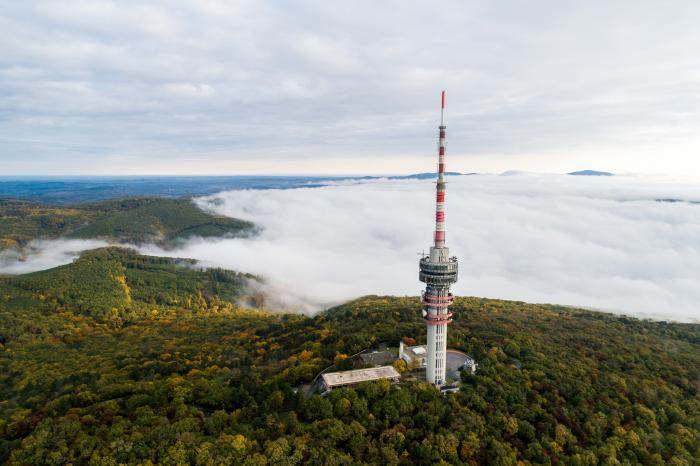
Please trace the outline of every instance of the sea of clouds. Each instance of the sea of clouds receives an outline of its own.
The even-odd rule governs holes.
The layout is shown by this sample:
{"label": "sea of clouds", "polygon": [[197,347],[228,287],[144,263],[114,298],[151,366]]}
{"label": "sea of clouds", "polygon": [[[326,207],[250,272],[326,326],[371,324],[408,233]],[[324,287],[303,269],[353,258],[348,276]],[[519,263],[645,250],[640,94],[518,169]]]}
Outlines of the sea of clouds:
{"label": "sea of clouds", "polygon": [[[562,175],[513,174],[448,177],[447,203],[447,244],[460,261],[460,279],[453,289],[458,294],[580,306],[645,317],[700,322],[700,203],[700,185],[645,177],[578,177]],[[381,180],[358,183],[344,182],[325,187],[284,190],[249,190],[224,192],[196,200],[202,209],[255,222],[262,229],[255,238],[193,239],[177,249],[167,251],[151,245],[139,247],[143,253],[196,258],[208,266],[220,266],[263,276],[274,306],[311,313],[365,294],[418,295],[421,288],[418,278],[418,254],[429,249],[434,225],[434,182],[423,180]],[[50,251],[43,250],[38,263],[45,268]],[[33,257],[23,263],[24,270],[32,269]],[[53,247],[65,257],[65,249]],[[8,271],[20,273],[16,265]]]}
{"label": "sea of clouds", "polygon": [[[453,291],[457,294],[574,305],[659,318],[700,321],[700,205],[687,202],[700,200],[700,186],[647,178],[623,177],[583,177],[518,174],[511,176],[465,176],[449,178],[447,202],[447,243],[460,260],[460,278]],[[309,189],[225,192],[198,200],[200,207],[220,214],[254,221],[263,229],[257,237],[246,239],[194,240],[174,252],[145,247],[145,252],[197,258],[207,263],[263,275],[280,305],[310,312],[365,294],[417,295],[422,285],[417,280],[418,253],[430,248],[434,214],[434,183],[415,180],[393,181],[383,180],[363,183],[340,183],[329,187]],[[659,202],[658,199],[676,199],[682,202]]]}

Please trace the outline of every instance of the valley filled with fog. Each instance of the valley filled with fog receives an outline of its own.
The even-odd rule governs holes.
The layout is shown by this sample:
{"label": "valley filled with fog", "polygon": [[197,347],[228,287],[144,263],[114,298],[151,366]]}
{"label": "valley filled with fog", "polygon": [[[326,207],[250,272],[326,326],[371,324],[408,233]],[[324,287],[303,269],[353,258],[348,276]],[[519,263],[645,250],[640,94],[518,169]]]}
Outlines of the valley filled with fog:
{"label": "valley filled with fog", "polygon": [[[690,321],[700,321],[700,203],[700,186],[646,177],[577,177],[562,175],[513,174],[448,177],[447,196],[447,244],[460,261],[460,275],[454,294],[580,306],[644,317]],[[193,239],[171,251],[151,245],[137,246],[142,253],[199,259],[204,266],[217,266],[258,274],[266,279],[264,287],[272,307],[311,313],[365,294],[418,295],[421,287],[417,277],[418,254],[430,247],[434,215],[434,183],[424,180],[377,180],[364,182],[349,181],[318,188],[228,191],[195,200],[201,208],[212,212],[255,222],[260,228],[259,234],[250,238]],[[19,273],[67,263],[81,248],[94,247],[95,243],[48,241],[34,244],[37,252],[20,262],[6,252],[0,255],[0,269],[7,273]]]}

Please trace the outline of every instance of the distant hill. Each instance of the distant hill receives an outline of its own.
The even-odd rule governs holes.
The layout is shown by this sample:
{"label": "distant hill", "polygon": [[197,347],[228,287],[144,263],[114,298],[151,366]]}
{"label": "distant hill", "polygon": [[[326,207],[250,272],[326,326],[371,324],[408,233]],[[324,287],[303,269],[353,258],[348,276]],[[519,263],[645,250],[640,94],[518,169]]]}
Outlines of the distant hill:
{"label": "distant hill", "polygon": [[348,178],[343,177],[275,176],[194,176],[106,177],[37,177],[33,178],[0,176],[0,198],[9,198],[31,200],[53,205],[70,205],[130,197],[191,197],[208,195],[223,191],[239,189],[281,189],[320,186],[329,181]]}
{"label": "distant hill", "polygon": [[[204,176],[100,177],[4,177],[0,176],[0,198],[31,200],[51,205],[71,206],[104,200],[132,197],[164,197],[171,198],[204,196],[224,191],[246,189],[290,189],[302,187],[321,187],[336,181],[386,178],[393,179],[426,179],[433,178],[437,175],[433,172],[408,175],[389,176],[227,176]],[[460,175],[451,171],[448,175]]]}
{"label": "distant hill", "polygon": [[674,198],[658,198],[660,199],[655,199],[656,202],[669,203],[684,203],[693,204],[695,205],[700,204],[700,201],[694,200],[689,200]]}
{"label": "distant hill", "polygon": [[215,215],[202,211],[190,199],[172,198],[131,198],[73,206],[49,206],[29,201],[15,200],[0,200],[0,248],[21,247],[31,240],[41,238],[53,239],[61,237],[91,239],[106,239],[120,242],[137,243],[152,241],[163,246],[169,246],[181,240],[194,236],[206,237],[250,234],[253,230],[253,224],[246,221]]}
{"label": "distant hill", "polygon": [[614,176],[614,174],[609,172],[598,171],[592,170],[583,170],[579,171],[576,171],[568,173],[568,175],[581,176]]}

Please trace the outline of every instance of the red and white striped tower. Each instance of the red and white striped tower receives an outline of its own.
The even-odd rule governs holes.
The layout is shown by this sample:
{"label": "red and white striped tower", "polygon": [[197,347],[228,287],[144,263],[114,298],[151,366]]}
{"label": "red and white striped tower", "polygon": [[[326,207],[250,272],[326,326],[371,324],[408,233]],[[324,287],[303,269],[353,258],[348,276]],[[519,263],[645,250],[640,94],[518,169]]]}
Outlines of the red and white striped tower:
{"label": "red and white striped tower", "polygon": [[452,320],[452,314],[449,310],[449,306],[453,301],[454,297],[450,292],[450,286],[457,281],[458,273],[458,266],[457,257],[449,257],[449,250],[445,245],[445,199],[446,183],[444,179],[445,167],[445,138],[446,128],[444,124],[445,90],[441,93],[441,122],[439,128],[439,144],[438,173],[436,197],[436,223],[434,235],[434,244],[430,249],[430,254],[422,257],[419,263],[419,279],[426,284],[426,288],[422,295],[423,299],[423,314],[427,327],[427,353],[426,380],[438,386],[445,384],[446,364],[446,344],[447,326]]}
{"label": "red and white striped tower", "polygon": [[446,128],[444,124],[445,90],[441,93],[441,122],[439,128],[439,143],[438,174],[436,204],[436,226],[434,240],[435,247],[444,247],[445,237],[445,213],[444,209],[445,195],[445,184],[444,180],[445,162],[445,140]]}

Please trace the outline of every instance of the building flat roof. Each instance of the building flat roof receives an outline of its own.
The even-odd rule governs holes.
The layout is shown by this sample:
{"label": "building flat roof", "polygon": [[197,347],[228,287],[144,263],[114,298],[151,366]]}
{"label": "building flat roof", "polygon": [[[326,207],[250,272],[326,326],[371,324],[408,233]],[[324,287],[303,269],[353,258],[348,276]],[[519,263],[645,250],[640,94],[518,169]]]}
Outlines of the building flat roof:
{"label": "building flat roof", "polygon": [[427,353],[426,349],[426,345],[416,345],[418,346],[404,347],[403,354],[412,359],[415,358],[421,358],[425,357]]}
{"label": "building flat roof", "polygon": [[322,378],[326,386],[330,388],[336,386],[349,385],[368,381],[392,378],[400,378],[400,375],[393,366],[382,366],[380,367],[345,371],[322,374]]}

